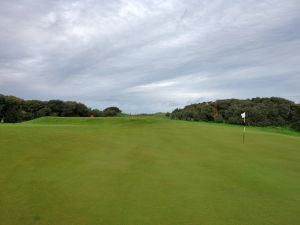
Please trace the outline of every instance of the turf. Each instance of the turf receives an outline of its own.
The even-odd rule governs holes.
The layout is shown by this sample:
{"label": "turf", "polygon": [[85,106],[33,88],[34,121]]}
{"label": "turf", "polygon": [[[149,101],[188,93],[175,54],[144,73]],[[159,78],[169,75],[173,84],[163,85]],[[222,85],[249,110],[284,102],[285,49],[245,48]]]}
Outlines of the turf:
{"label": "turf", "polygon": [[237,225],[293,225],[300,224],[300,136],[283,134],[261,129],[251,128],[247,130],[246,143],[242,144],[242,127],[203,123],[196,123],[141,116],[137,117],[103,118],[43,118],[20,124],[0,124],[0,225],[30,225],[39,224],[60,225],[64,224],[91,225]]}

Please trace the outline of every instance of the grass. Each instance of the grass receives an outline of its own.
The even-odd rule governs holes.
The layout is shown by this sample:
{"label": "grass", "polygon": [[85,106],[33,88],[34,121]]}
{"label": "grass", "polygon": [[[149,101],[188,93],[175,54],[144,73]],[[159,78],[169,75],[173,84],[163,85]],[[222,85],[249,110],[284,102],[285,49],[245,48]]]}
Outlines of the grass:
{"label": "grass", "polygon": [[135,116],[114,118],[43,118],[19,124],[0,124],[0,225],[66,224],[87,225],[91,224],[108,225],[263,225],[295,225],[300,223],[300,136],[294,134],[275,132],[271,129],[249,128],[246,135],[246,143],[242,144],[242,127],[216,124],[177,121],[154,117]]}

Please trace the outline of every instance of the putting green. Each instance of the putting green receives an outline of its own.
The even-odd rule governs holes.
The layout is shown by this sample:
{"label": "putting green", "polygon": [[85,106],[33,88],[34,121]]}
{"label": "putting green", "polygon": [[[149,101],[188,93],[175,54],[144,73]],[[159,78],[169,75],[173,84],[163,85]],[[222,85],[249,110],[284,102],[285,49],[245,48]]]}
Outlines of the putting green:
{"label": "putting green", "polygon": [[247,131],[246,143],[242,145],[242,127],[216,124],[178,121],[152,117],[86,118],[53,118],[49,117],[19,124],[0,124],[0,225],[29,225],[38,224],[60,225],[64,224],[85,225],[214,225],[300,225],[300,134],[287,135],[250,127]]}

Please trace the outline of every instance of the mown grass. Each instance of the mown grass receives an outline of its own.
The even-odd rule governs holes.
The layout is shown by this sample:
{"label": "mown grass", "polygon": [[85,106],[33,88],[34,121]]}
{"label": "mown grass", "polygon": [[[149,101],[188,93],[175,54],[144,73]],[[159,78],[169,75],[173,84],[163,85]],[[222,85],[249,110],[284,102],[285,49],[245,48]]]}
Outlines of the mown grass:
{"label": "mown grass", "polygon": [[184,224],[241,225],[295,225],[300,223],[300,136],[283,134],[264,129],[247,128],[246,143],[242,145],[242,127],[203,123],[193,123],[153,117],[136,116],[115,118],[43,118],[19,124],[0,124],[0,224],[11,225],[28,224],[62,224],[145,225],[149,224],[180,225]]}

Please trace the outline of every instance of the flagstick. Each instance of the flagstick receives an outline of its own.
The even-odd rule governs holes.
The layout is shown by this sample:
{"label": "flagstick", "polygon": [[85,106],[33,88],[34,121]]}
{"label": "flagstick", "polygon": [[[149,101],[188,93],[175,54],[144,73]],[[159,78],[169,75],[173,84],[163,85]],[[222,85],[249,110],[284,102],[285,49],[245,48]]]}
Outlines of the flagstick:
{"label": "flagstick", "polygon": [[245,116],[244,119],[244,124],[243,137],[243,145],[245,141],[245,132],[246,128],[245,127],[246,125],[245,120]]}

